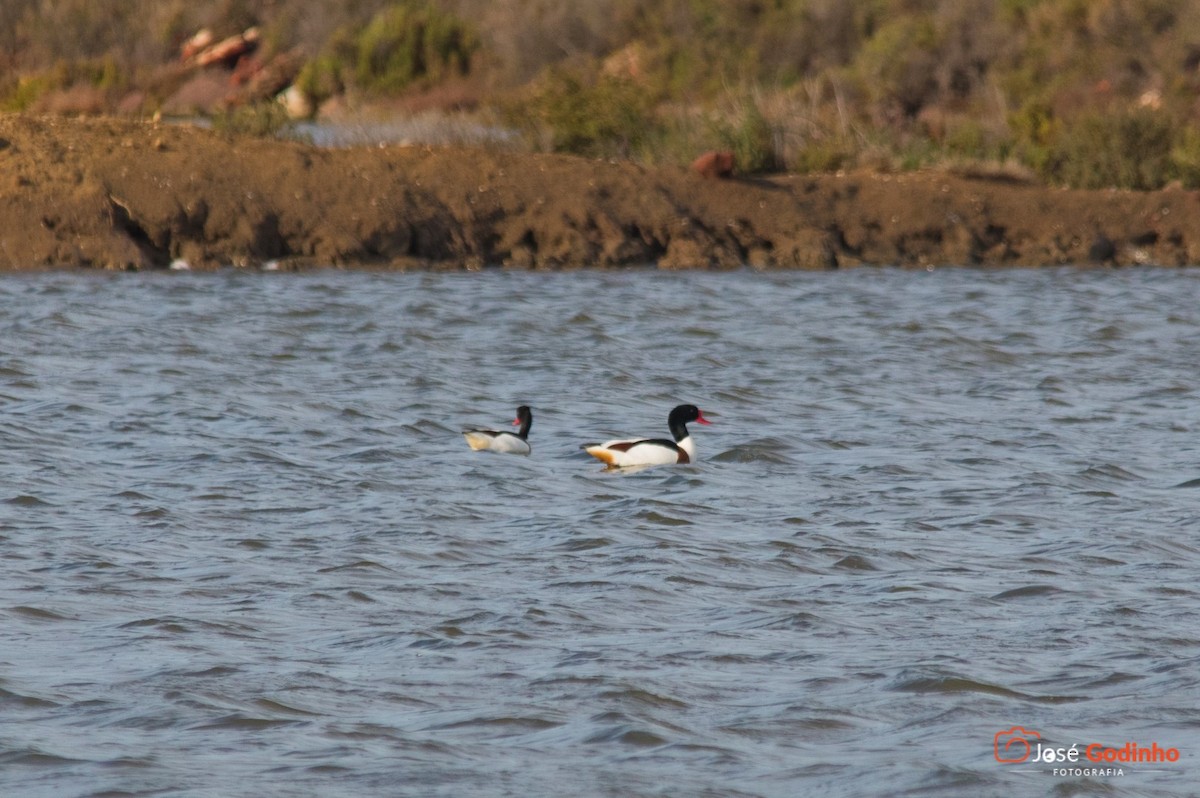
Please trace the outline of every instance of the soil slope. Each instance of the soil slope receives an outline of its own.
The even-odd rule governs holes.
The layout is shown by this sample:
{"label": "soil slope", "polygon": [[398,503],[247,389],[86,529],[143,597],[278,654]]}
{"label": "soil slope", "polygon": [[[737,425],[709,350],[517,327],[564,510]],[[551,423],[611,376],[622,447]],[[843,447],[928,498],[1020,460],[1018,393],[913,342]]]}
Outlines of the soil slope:
{"label": "soil slope", "polygon": [[123,269],[161,268],[180,261],[194,268],[262,265],[403,268],[514,266],[524,268],[610,267],[651,264],[663,268],[829,268],[859,265],[1041,265],[1083,263],[1200,264],[1200,199],[1195,191],[1173,190],[1149,193],[1065,191],[1008,181],[964,178],[941,172],[705,179],[682,169],[650,169],[631,163],[480,150],[393,146],[333,150],[298,143],[227,136],[188,126],[119,120],[0,115],[0,271],[72,266]]}

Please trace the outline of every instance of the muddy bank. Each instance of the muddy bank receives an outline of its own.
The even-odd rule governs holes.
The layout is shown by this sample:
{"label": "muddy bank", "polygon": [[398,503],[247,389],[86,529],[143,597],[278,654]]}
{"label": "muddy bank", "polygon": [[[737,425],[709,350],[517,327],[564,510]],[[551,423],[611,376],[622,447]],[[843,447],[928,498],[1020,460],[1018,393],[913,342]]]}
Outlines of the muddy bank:
{"label": "muddy bank", "polygon": [[404,268],[505,266],[551,268],[653,264],[663,268],[832,268],[859,265],[1039,265],[1086,263],[1200,264],[1200,195],[1179,189],[1151,193],[1065,191],[1000,180],[968,179],[943,173],[794,176],[763,179],[705,180],[682,169],[650,169],[626,162],[601,162],[561,156],[397,146],[328,150],[297,143],[232,138],[191,127],[115,120],[0,115],[0,270],[70,266],[123,269],[163,268],[179,260],[195,268],[263,265]]}

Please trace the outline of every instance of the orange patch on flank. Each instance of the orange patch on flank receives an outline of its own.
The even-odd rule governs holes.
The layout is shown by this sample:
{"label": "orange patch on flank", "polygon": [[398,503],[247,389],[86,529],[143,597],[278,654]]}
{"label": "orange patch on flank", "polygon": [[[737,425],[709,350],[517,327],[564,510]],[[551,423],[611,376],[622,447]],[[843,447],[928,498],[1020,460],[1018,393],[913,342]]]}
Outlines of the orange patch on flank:
{"label": "orange patch on flank", "polygon": [[584,450],[594,457],[609,465],[615,465],[613,453],[602,447],[597,446],[588,448]]}

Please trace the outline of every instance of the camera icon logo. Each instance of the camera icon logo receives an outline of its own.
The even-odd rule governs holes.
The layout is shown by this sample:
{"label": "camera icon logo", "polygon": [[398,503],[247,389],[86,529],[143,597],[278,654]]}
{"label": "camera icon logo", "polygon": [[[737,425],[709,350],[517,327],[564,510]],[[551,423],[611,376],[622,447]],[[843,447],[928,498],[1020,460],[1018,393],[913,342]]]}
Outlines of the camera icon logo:
{"label": "camera icon logo", "polygon": [[994,737],[994,756],[997,761],[1003,763],[1020,763],[1026,761],[1034,750],[1031,741],[1040,741],[1040,733],[1018,726],[1014,726],[1007,730],[997,732]]}

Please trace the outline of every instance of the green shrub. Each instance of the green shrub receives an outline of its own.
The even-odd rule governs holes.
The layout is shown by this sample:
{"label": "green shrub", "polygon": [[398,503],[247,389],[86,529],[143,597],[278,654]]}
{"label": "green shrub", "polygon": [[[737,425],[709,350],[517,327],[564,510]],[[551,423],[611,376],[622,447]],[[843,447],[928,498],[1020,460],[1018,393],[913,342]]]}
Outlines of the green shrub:
{"label": "green shrub", "polygon": [[294,84],[310,99],[317,105],[326,100],[345,91],[346,87],[345,73],[343,69],[343,60],[333,53],[325,53],[307,62],[301,69]]}
{"label": "green shrub", "polygon": [[931,165],[937,162],[942,155],[942,151],[935,143],[925,136],[914,135],[903,138],[895,148],[896,168],[901,171],[914,171]]}
{"label": "green shrub", "polygon": [[354,86],[361,90],[378,95],[396,94],[417,86],[430,85],[448,77],[468,74],[471,60],[480,45],[478,37],[468,25],[452,14],[439,11],[431,5],[398,4],[382,10],[364,25],[344,27],[331,35],[319,54],[304,65],[297,77],[297,86],[309,97],[319,103]]}
{"label": "green shrub", "polygon": [[839,137],[807,141],[795,154],[790,168],[799,173],[824,173],[833,172],[854,165],[857,156],[856,148],[853,142],[847,139]]}
{"label": "green shrub", "polygon": [[1104,112],[1090,111],[1080,116],[1070,126],[1064,125],[1059,141],[1055,144],[1046,177],[1072,187],[1092,189],[1111,187],[1142,190],[1160,188],[1172,178],[1172,155],[1174,140],[1171,121],[1166,115],[1150,110],[1135,110]]}
{"label": "green shrub", "polygon": [[1054,144],[1059,135],[1061,124],[1054,114],[1049,104],[1042,102],[1030,102],[1017,111],[1009,115],[1009,125],[1013,138],[1013,148],[1018,159],[1039,174],[1049,177],[1054,157]]}
{"label": "green shrub", "polygon": [[214,115],[211,120],[213,129],[224,133],[262,137],[270,137],[277,136],[292,126],[292,122],[286,110],[280,103],[268,100],[261,102],[233,108]]}
{"label": "green shrub", "polygon": [[1184,130],[1177,143],[1171,152],[1171,161],[1173,173],[1183,184],[1185,188],[1194,189],[1200,187],[1200,132],[1190,127]]}
{"label": "green shrub", "polygon": [[865,44],[858,53],[854,66],[868,96],[889,115],[898,113],[908,117],[915,115],[937,92],[938,44],[936,30],[931,19],[923,15],[898,16],[881,27]]}
{"label": "green shrub", "polygon": [[738,172],[751,173],[780,170],[784,167],[776,129],[769,122],[756,99],[752,96],[734,102],[728,113],[720,115],[714,125],[719,148],[733,150]]}
{"label": "green shrub", "polygon": [[42,96],[57,87],[49,76],[42,74],[37,74],[21,77],[7,88],[6,94],[0,101],[0,110],[7,111],[23,111],[28,109]]}
{"label": "green shrub", "polygon": [[400,92],[419,82],[431,83],[452,75],[462,75],[468,73],[471,57],[479,45],[477,38],[467,25],[452,14],[442,12],[431,6],[396,5],[379,12],[357,37],[354,75],[357,85],[366,90],[384,94]]}
{"label": "green shrub", "polygon": [[950,126],[945,133],[942,144],[947,154],[960,157],[975,158],[985,158],[993,154],[987,133],[977,121],[969,120]]}
{"label": "green shrub", "polygon": [[603,75],[590,84],[572,72],[557,70],[546,75],[527,103],[519,103],[506,110],[509,121],[536,138],[540,138],[549,150],[596,156],[627,155],[647,142],[657,124],[652,112],[656,100],[650,91],[633,80]]}
{"label": "green shrub", "polygon": [[0,99],[0,110],[11,111],[27,110],[43,96],[54,91],[80,85],[92,86],[106,92],[122,89],[128,85],[129,77],[111,56],[105,58],[74,61],[60,61],[46,71],[23,76],[9,84],[5,93]]}

